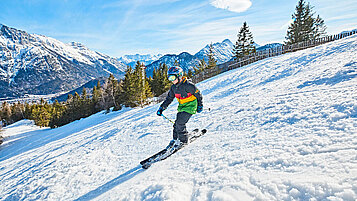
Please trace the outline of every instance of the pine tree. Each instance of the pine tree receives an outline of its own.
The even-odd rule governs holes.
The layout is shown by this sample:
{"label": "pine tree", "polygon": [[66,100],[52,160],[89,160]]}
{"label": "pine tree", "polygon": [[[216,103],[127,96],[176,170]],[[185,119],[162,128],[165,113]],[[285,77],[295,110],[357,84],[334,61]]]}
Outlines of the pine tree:
{"label": "pine tree", "polygon": [[50,108],[50,104],[49,106],[48,102],[45,102],[43,106],[41,107],[40,108],[39,120],[39,124],[37,124],[38,126],[43,127],[48,127],[49,125],[49,123],[51,119]]}
{"label": "pine tree", "polygon": [[83,87],[81,95],[81,99],[85,101],[89,99],[88,96],[86,88]]}
{"label": "pine tree", "polygon": [[312,38],[313,38],[314,28],[314,20],[313,16],[314,14],[312,10],[312,6],[308,3],[305,8],[305,11],[303,17],[303,22],[304,20],[303,27],[303,41],[306,41]]}
{"label": "pine tree", "polygon": [[206,69],[208,68],[208,67],[204,59],[201,59],[199,62],[199,64],[194,66],[195,75],[196,75],[202,72]]}
{"label": "pine tree", "polygon": [[120,110],[121,108],[120,98],[119,98],[121,90],[120,91],[120,86],[118,82],[115,78],[113,74],[110,74],[109,78],[106,80],[105,89],[105,109],[108,111],[110,107],[113,107],[114,105],[114,111]]}
{"label": "pine tree", "polygon": [[51,121],[50,121],[49,125],[51,128],[55,128],[63,125],[67,123],[64,118],[64,114],[66,110],[66,109],[65,105],[62,104],[57,101],[59,100],[55,100],[55,101],[52,105]]}
{"label": "pine tree", "polygon": [[192,78],[194,74],[194,73],[190,68],[187,73],[187,77],[190,78]]}
{"label": "pine tree", "polygon": [[171,82],[168,79],[167,73],[168,71],[168,67],[164,62],[160,67],[160,73],[161,77],[160,81],[161,79],[162,93],[163,93],[169,90],[171,86]]}
{"label": "pine tree", "polygon": [[48,127],[51,119],[50,108],[49,104],[43,99],[41,99],[40,104],[37,104],[33,106],[32,112],[31,119],[34,120],[35,124],[41,127]]}
{"label": "pine tree", "polygon": [[16,122],[21,120],[25,118],[24,115],[24,113],[25,109],[23,104],[19,102],[17,103],[12,104],[10,108],[11,108],[11,122]]}
{"label": "pine tree", "polygon": [[86,88],[84,88],[82,89],[81,100],[81,112],[83,117],[87,117],[91,115],[92,114],[91,111],[92,111],[91,104],[91,100],[90,100],[88,95],[87,92]]}
{"label": "pine tree", "polygon": [[31,113],[31,106],[27,101],[25,104],[25,110],[24,115],[25,119],[30,119]]}
{"label": "pine tree", "polygon": [[212,43],[209,46],[209,51],[207,55],[208,59],[208,64],[207,68],[210,69],[215,68],[217,64],[217,60],[215,60],[214,55],[213,49],[214,50]]}
{"label": "pine tree", "polygon": [[134,82],[135,82],[133,74],[133,70],[131,66],[127,66],[127,69],[126,69],[124,78],[122,84],[123,88],[123,92],[121,95],[121,97],[125,106],[131,107],[133,102],[135,101],[135,95]]}
{"label": "pine tree", "polygon": [[71,94],[69,94],[67,99],[65,103],[66,107],[66,110],[63,116],[64,121],[67,122],[71,122],[75,120],[74,114],[73,113],[75,112],[74,109],[75,106],[74,105],[75,99],[74,101],[74,96]]}
{"label": "pine tree", "polygon": [[71,119],[75,120],[79,120],[82,116],[81,105],[81,98],[80,96],[76,91],[73,98],[73,101],[69,109],[72,111],[70,111],[71,115]]}
{"label": "pine tree", "polygon": [[299,0],[299,1],[295,9],[295,13],[292,16],[293,22],[288,28],[285,44],[289,44],[287,45],[314,39],[323,36],[326,32],[326,27],[323,21],[319,15],[315,19],[314,16],[313,7],[308,3],[305,2],[305,0]]}
{"label": "pine tree", "polygon": [[122,108],[123,103],[121,95],[123,94],[122,81],[120,80],[121,81],[117,81],[117,86],[115,87],[114,96],[115,99],[114,100],[115,103],[114,108],[113,110],[116,111],[123,109]]}
{"label": "pine tree", "polygon": [[249,27],[247,24],[247,22],[244,22],[242,27],[241,27],[239,32],[237,36],[238,38],[234,47],[233,53],[235,58],[235,59],[239,60],[238,59],[255,52],[256,50],[254,44],[253,36],[249,29]]}
{"label": "pine tree", "polygon": [[326,36],[326,30],[327,28],[325,24],[323,19],[318,15],[316,19],[315,18],[314,26],[315,26],[313,35],[313,39],[315,39]]}
{"label": "pine tree", "polygon": [[161,63],[158,69],[154,69],[153,74],[152,80],[150,81],[150,85],[153,93],[156,97],[159,96],[165,92],[168,91],[171,85],[167,77],[167,73],[168,69],[166,64],[165,63]]}
{"label": "pine tree", "polygon": [[100,93],[98,89],[97,91],[97,86],[94,86],[93,89],[92,94],[92,98],[91,105],[92,113],[95,113],[100,111],[97,106],[99,102],[100,97]]}
{"label": "pine tree", "polygon": [[100,84],[100,81],[98,81],[97,84],[97,86],[93,88],[93,95],[92,99],[93,109],[93,113],[96,113],[104,109],[105,109],[105,105],[104,94],[103,90]]}
{"label": "pine tree", "polygon": [[108,113],[110,109],[115,103],[115,96],[114,92],[115,90],[115,86],[117,86],[117,83],[114,82],[117,82],[113,75],[114,74],[110,74],[109,78],[107,79],[105,84],[103,88],[104,88],[104,92],[105,108],[103,109],[107,110]]}
{"label": "pine tree", "polygon": [[13,123],[11,119],[12,113],[11,109],[10,104],[8,104],[5,100],[2,104],[1,110],[1,114],[2,120],[6,126],[7,125]]}
{"label": "pine tree", "polygon": [[[160,95],[161,91],[160,86],[161,88],[160,80],[161,76],[160,74],[160,70],[158,69],[154,69],[152,78],[150,82],[150,87],[151,85],[152,91],[153,93],[156,97]],[[160,66],[161,68],[161,63]]]}
{"label": "pine tree", "polygon": [[148,104],[148,98],[154,97],[151,91],[151,88],[149,84],[148,79],[146,75],[145,68],[144,64],[143,64],[138,61],[136,65],[134,73],[135,75],[134,77],[136,81],[135,88],[137,88],[137,96],[139,97],[140,101],[140,105],[143,106],[147,104]]}
{"label": "pine tree", "polygon": [[293,22],[288,28],[286,39],[286,44],[291,44],[303,41],[304,36],[303,35],[303,18],[306,5],[305,4],[304,0],[299,0],[298,4],[295,9],[296,11],[292,16]]}
{"label": "pine tree", "polygon": [[[121,97],[125,106],[132,107],[136,107],[140,105],[144,105],[148,103],[147,99],[153,96],[151,90],[151,88],[148,81],[148,78],[146,78],[145,71],[142,67],[143,67],[143,63],[142,65],[138,60],[134,71],[130,66],[128,66],[123,82],[122,87],[123,93]],[[144,78],[143,75],[143,69],[144,71]]]}

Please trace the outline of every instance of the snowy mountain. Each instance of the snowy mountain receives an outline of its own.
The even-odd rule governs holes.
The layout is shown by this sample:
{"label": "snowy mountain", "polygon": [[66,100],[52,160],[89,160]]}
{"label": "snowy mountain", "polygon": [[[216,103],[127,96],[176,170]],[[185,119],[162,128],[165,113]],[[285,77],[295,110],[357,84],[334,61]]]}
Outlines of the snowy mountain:
{"label": "snowy mountain", "polygon": [[[15,123],[4,130],[5,142],[0,148],[0,200],[183,200],[319,200],[357,200],[357,34],[350,37],[308,49],[265,59],[238,69],[232,70],[197,84],[203,95],[205,108],[211,108],[193,116],[188,123],[188,129],[207,128],[208,133],[169,158],[153,165],[147,170],[140,169],[139,162],[167,145],[171,137],[172,124],[155,114],[159,104],[134,109],[126,108],[120,111],[107,114],[99,113],[56,129],[34,127],[32,122],[27,120]],[[176,100],[164,113],[168,118],[175,119],[177,105]]]}
{"label": "snowy mountain", "polygon": [[[138,55],[140,54],[132,55],[125,55],[117,60],[130,66],[135,67],[137,61],[144,63],[147,67],[147,76],[151,76],[154,69],[159,67],[161,63],[165,63],[170,66],[174,65],[175,61],[177,60],[182,68],[186,71],[193,68],[193,66],[198,65],[200,59],[204,59],[208,62],[207,54],[209,50],[209,44],[202,49],[194,55],[192,55],[186,52],[183,52],[178,55],[174,54],[168,54],[164,55],[164,56],[160,54],[156,55]],[[223,63],[229,61],[232,57],[233,44],[228,38],[221,43],[215,43],[213,44],[215,56],[218,64]]]}
{"label": "snowy mountain", "polygon": [[147,54],[147,55],[134,54],[136,55],[125,55],[119,58],[118,57],[118,61],[123,63],[132,67],[136,67],[135,66],[138,60],[139,61],[145,65],[148,65],[157,60],[164,55],[160,54],[154,55]]}
{"label": "snowy mountain", "polygon": [[[229,39],[225,39],[222,43],[216,43],[212,44],[213,48],[214,56],[215,54],[215,59],[217,60],[217,64],[219,64],[224,63],[232,59],[233,55],[233,44]],[[208,57],[206,56],[209,52],[209,45],[206,46],[194,55],[195,56],[200,59],[204,59],[207,61],[208,61]]]}
{"label": "snowy mountain", "polygon": [[183,68],[183,70],[187,72],[188,70],[193,68],[194,66],[199,64],[199,59],[196,57],[186,52],[183,52],[178,55],[174,54],[169,54],[165,55],[158,60],[146,66],[146,72],[147,76],[152,76],[154,69],[158,69],[160,65],[160,64],[164,63],[170,67],[174,65],[176,60],[178,62],[181,68]]}
{"label": "snowy mountain", "polygon": [[[195,65],[198,65],[200,60],[205,59],[207,63],[208,61],[207,54],[209,51],[209,45],[206,45],[206,46],[194,55],[192,55],[186,52],[183,52],[178,55],[174,54],[169,54],[165,55],[158,60],[154,62],[149,65],[147,65],[147,76],[152,76],[152,74],[153,70],[159,68],[160,64],[163,63],[167,64],[169,66],[173,66],[176,60],[177,60],[181,67],[187,72],[188,70],[192,70]],[[233,44],[232,43],[229,39],[225,39],[222,43],[214,43],[213,45],[216,61],[217,59],[217,64],[220,64],[229,61],[232,57]]]}
{"label": "snowy mountain", "polygon": [[25,94],[51,94],[59,92],[71,90],[85,83],[94,78],[103,76],[107,76],[111,73],[118,77],[123,76],[126,65],[106,55],[91,50],[79,43],[75,43],[65,44],[53,38],[35,34],[30,34],[1,24],[0,29],[0,98],[9,97],[19,97]]}

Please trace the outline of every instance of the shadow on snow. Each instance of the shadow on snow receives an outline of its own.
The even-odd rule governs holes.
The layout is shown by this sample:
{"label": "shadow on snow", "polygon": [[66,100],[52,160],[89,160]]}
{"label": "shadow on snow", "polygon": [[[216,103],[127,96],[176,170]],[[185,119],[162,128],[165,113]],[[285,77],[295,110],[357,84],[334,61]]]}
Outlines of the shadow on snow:
{"label": "shadow on snow", "polygon": [[138,166],[126,172],[110,181],[94,190],[93,190],[78,198],[74,201],[90,200],[96,198],[101,195],[112,189],[117,186],[133,178],[137,175],[146,170],[142,169],[141,165],[138,165]]}

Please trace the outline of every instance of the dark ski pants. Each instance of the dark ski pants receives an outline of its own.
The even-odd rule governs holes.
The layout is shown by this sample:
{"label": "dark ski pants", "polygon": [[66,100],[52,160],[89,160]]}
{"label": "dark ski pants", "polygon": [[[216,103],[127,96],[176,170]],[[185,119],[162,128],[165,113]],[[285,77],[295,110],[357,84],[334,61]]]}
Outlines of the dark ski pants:
{"label": "dark ski pants", "polygon": [[186,124],[189,120],[191,118],[192,114],[185,112],[180,112],[178,113],[177,114],[176,121],[175,121],[173,133],[173,139],[179,139],[181,142],[186,143],[188,142],[188,132],[186,128]]}

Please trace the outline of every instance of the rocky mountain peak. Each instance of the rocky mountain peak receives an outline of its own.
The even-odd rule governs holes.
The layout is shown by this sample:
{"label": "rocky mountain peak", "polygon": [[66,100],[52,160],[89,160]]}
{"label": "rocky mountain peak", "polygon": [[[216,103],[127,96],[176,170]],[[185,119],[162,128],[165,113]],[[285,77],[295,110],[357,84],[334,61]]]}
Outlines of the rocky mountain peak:
{"label": "rocky mountain peak", "polygon": [[117,78],[121,78],[124,74],[126,65],[106,55],[91,50],[79,43],[74,43],[66,44],[52,38],[35,34],[30,34],[24,31],[13,28],[4,25],[0,25],[0,98],[16,98],[21,97],[27,94],[32,94],[36,95],[49,94],[72,90],[94,78],[105,76],[109,76],[110,73],[114,74]]}

